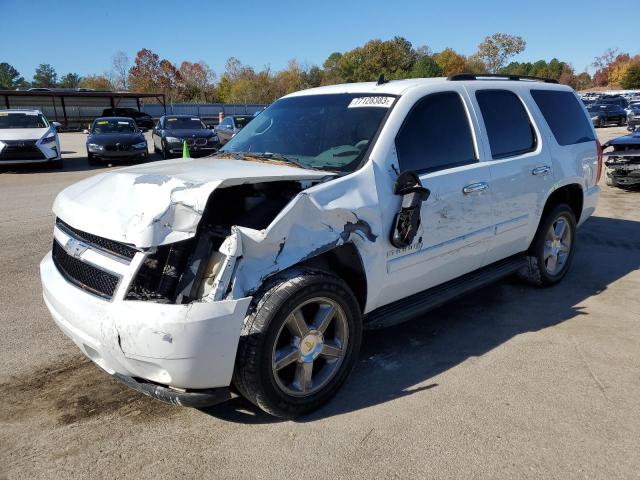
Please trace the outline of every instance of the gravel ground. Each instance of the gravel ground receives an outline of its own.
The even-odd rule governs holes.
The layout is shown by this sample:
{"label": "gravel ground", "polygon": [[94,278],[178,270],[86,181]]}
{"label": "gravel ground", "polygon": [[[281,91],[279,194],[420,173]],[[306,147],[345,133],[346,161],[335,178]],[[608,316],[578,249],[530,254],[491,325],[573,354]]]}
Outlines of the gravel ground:
{"label": "gravel ground", "polygon": [[[604,186],[598,212],[581,228],[572,269],[563,283],[553,289],[535,289],[507,279],[404,325],[365,334],[362,353],[354,374],[332,402],[313,415],[294,422],[272,419],[240,399],[202,411],[168,406],[126,389],[84,359],[74,345],[55,327],[41,299],[37,265],[50,246],[53,216],[49,210],[56,194],[67,185],[97,172],[86,165],[83,134],[62,134],[66,163],[63,172],[23,168],[0,172],[0,330],[0,479],[141,478],[328,478],[584,478],[623,479],[640,478],[640,296],[640,194]],[[624,134],[624,128],[599,129],[601,141]]]}

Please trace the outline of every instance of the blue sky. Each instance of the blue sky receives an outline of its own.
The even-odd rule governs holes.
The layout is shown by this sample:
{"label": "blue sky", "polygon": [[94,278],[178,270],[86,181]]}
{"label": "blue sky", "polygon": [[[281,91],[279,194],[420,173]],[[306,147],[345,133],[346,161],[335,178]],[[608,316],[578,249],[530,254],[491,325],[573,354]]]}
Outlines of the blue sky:
{"label": "blue sky", "polygon": [[527,42],[527,49],[516,60],[523,61],[556,58],[571,62],[579,72],[590,65],[594,57],[609,47],[640,54],[637,17],[630,14],[631,4],[618,3],[621,12],[603,7],[603,3],[589,0],[575,1],[520,0],[430,1],[380,0],[357,1],[341,0],[300,1],[206,0],[156,1],[138,0],[64,0],[55,2],[34,0],[0,0],[0,16],[3,34],[0,43],[0,62],[9,62],[30,80],[38,63],[51,63],[60,75],[69,72],[82,74],[101,73],[110,68],[112,54],[121,49],[133,59],[137,50],[147,47],[172,62],[205,60],[217,73],[223,72],[225,60],[233,55],[244,63],[259,68],[268,65],[273,69],[281,69],[291,57],[307,64],[321,64],[331,52],[351,49],[373,38],[388,39],[396,35],[406,37],[414,46],[429,45],[435,52],[449,46],[464,54],[471,54],[486,35],[501,32],[521,35]]}

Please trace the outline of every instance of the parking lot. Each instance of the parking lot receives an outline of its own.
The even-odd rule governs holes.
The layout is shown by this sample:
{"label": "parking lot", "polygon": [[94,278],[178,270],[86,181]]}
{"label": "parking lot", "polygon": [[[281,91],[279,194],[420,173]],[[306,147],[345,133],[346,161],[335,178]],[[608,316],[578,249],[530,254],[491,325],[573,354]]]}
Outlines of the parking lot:
{"label": "parking lot", "polygon": [[[202,411],[166,405],[126,389],[95,367],[55,326],[41,299],[38,264],[50,247],[53,219],[50,208],[57,193],[73,182],[107,169],[87,166],[83,133],[61,134],[65,168],[61,172],[30,167],[0,170],[0,329],[0,399],[0,479],[37,478],[300,478],[584,478],[621,479],[640,478],[640,372],[640,193],[603,186],[598,212],[579,230],[572,270],[558,287],[538,290],[513,280],[502,281],[403,325],[365,333],[358,366],[333,401],[312,416],[285,422],[266,415],[240,398]],[[597,129],[601,142],[626,133],[624,127]]]}

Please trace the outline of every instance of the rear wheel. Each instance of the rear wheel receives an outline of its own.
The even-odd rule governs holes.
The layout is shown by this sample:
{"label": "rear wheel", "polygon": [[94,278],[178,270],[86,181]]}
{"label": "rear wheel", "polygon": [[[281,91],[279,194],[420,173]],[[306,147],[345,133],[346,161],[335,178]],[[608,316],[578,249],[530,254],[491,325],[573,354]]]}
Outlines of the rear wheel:
{"label": "rear wheel", "polygon": [[360,347],[362,331],[359,306],[353,294],[345,283],[336,276],[316,270],[298,269],[274,279],[254,300],[254,308],[245,321],[240,340],[234,374],[234,385],[247,399],[265,411],[278,417],[291,418],[313,411],[329,400],[344,382],[354,366]]}
{"label": "rear wheel", "polygon": [[575,244],[576,219],[572,210],[567,204],[559,204],[552,208],[543,216],[531,246],[527,254],[528,264],[520,274],[533,283],[540,286],[551,286],[562,280],[568,271],[573,257]]}
{"label": "rear wheel", "polygon": [[166,148],[164,144],[162,144],[161,155],[162,153],[162,158],[165,159],[165,160],[170,158],[170,155]]}

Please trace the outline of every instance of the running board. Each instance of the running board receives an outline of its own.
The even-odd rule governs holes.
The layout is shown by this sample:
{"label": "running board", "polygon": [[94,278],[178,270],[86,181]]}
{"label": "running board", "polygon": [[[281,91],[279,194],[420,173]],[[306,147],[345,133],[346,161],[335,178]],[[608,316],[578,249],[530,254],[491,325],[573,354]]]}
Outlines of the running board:
{"label": "running board", "polygon": [[479,269],[447,282],[411,296],[373,310],[364,317],[364,328],[371,329],[392,326],[406,321],[470,292],[499,280],[514,273],[527,265],[527,259],[522,255],[516,255]]}

